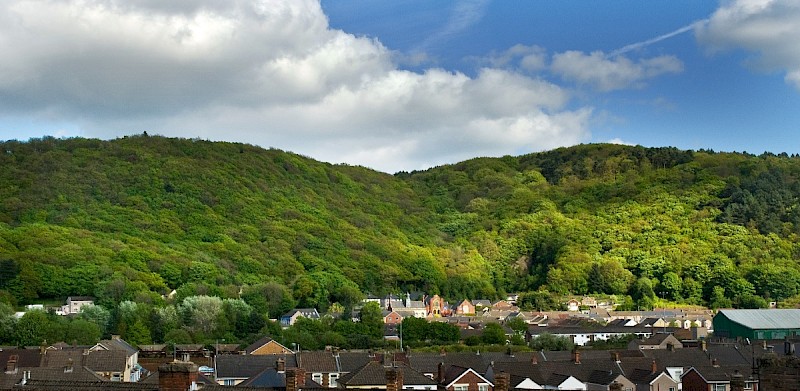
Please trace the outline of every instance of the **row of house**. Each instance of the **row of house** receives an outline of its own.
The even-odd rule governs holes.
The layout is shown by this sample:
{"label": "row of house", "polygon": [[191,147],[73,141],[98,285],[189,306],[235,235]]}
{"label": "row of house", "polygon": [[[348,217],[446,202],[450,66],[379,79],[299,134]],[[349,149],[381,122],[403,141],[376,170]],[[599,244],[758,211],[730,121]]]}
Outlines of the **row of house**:
{"label": "row of house", "polygon": [[508,376],[505,380],[507,389],[528,390],[611,390],[618,386],[620,390],[639,391],[730,391],[733,383],[741,380],[743,389],[757,391],[759,378],[753,373],[752,363],[758,360],[795,351],[791,348],[773,349],[768,346],[748,346],[731,340],[685,347],[676,339],[662,338],[660,343],[644,343],[631,349],[603,351],[583,350],[552,352],[510,352],[448,353],[396,352],[306,351],[265,355],[239,355],[217,356],[215,368],[215,382],[220,385],[277,388],[285,386],[287,373],[294,370],[307,380],[303,383],[328,388],[361,389],[388,389],[387,381],[402,375],[404,390],[491,391],[497,386],[499,375]]}

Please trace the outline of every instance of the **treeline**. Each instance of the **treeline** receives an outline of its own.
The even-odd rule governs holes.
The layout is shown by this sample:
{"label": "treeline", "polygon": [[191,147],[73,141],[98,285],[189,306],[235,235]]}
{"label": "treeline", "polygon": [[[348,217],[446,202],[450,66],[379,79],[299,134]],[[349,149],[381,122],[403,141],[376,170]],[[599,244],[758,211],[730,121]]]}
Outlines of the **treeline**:
{"label": "treeline", "polygon": [[418,292],[442,295],[451,300],[503,297],[506,292],[523,292],[534,309],[556,308],[562,295],[611,294],[626,308],[648,308],[661,301],[715,306],[761,307],[773,300],[789,306],[799,300],[800,159],[788,155],[732,153],[609,145],[584,145],[516,157],[480,158],[418,172],[389,175],[359,167],[325,164],[295,154],[243,144],[142,136],[110,140],[48,138],[0,143],[0,301],[14,306],[37,302],[56,304],[71,295],[95,296],[99,305],[112,311],[125,301],[160,309],[167,305],[164,298],[175,289],[179,301],[192,296],[216,296],[226,300],[242,300],[261,316],[274,319],[293,307],[314,307],[324,312],[337,305],[347,312],[367,294]]}

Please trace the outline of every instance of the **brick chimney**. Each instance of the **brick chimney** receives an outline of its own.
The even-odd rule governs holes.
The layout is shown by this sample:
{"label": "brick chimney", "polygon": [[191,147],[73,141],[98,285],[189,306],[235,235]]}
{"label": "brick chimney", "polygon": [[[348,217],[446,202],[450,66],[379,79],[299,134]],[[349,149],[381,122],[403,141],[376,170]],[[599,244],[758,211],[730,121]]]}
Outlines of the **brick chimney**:
{"label": "brick chimney", "polygon": [[656,373],[657,371],[657,365],[656,360],[652,360],[651,367],[651,373]]}
{"label": "brick chimney", "polygon": [[285,359],[283,358],[278,358],[276,362],[276,371],[279,373],[285,372],[286,370],[286,366]]}
{"label": "brick chimney", "polygon": [[437,382],[441,384],[442,383],[444,383],[445,372],[444,367],[444,363],[440,362],[437,367]]}
{"label": "brick chimney", "polygon": [[614,352],[612,353],[614,362],[619,363],[621,361],[620,358],[620,353],[618,352]]}
{"label": "brick chimney", "polygon": [[537,365],[538,363],[538,356],[537,358],[538,352],[533,352],[533,353],[531,356],[531,364],[533,365]]}
{"label": "brick chimney", "polygon": [[737,370],[735,370],[731,377],[730,383],[731,391],[744,391],[745,385],[744,376]]}
{"label": "brick chimney", "polygon": [[402,369],[391,367],[386,370],[386,391],[401,391],[403,386],[403,380]]}
{"label": "brick chimney", "polygon": [[718,361],[716,357],[714,357],[713,359],[712,357],[711,363],[712,367],[719,367]]}
{"label": "brick chimney", "polygon": [[510,384],[510,374],[503,372],[495,374],[494,391],[508,391]]}
{"label": "brick chimney", "polygon": [[13,374],[17,372],[17,369],[18,355],[10,355],[6,365],[5,373],[9,374]]}
{"label": "brick chimney", "polygon": [[183,362],[176,361],[163,364],[158,367],[159,373],[159,391],[187,391],[193,388],[198,376],[198,366],[191,362]]}
{"label": "brick chimney", "polygon": [[286,391],[298,391],[302,389],[305,383],[305,371],[301,368],[291,368],[286,371]]}
{"label": "brick chimney", "polygon": [[580,352],[576,346],[573,350],[572,353],[572,360],[574,364],[581,364],[580,359]]}

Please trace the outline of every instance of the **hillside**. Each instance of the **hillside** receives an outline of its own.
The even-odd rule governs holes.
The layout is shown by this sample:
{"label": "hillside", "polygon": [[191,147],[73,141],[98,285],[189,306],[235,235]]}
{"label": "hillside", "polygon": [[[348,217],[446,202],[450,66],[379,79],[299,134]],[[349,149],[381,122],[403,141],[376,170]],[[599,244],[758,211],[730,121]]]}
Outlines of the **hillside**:
{"label": "hillside", "polygon": [[[179,297],[203,294],[242,298],[275,316],[295,305],[327,308],[333,301],[349,307],[367,293],[424,291],[452,298],[494,298],[505,292],[546,290],[561,294],[603,293],[630,296],[628,305],[649,306],[657,296],[680,303],[751,307],[796,298],[800,284],[798,265],[800,222],[800,159],[795,157],[604,145],[586,145],[517,157],[481,158],[419,172],[389,175],[358,167],[326,164],[294,154],[242,144],[137,136],[108,141],[52,138],[0,144],[0,300],[19,304],[89,294],[110,305],[126,300],[159,304],[161,296],[177,288]],[[530,305],[539,295],[529,294]]]}

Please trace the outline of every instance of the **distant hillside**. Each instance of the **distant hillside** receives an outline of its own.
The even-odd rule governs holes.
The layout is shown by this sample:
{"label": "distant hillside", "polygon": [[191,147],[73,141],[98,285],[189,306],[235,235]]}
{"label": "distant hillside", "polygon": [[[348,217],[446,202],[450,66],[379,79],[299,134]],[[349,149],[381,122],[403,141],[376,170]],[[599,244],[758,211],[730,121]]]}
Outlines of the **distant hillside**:
{"label": "distant hillside", "polygon": [[176,288],[180,296],[207,293],[258,301],[274,316],[295,305],[327,308],[333,301],[349,307],[367,293],[424,291],[452,298],[493,298],[510,291],[530,292],[542,289],[561,294],[606,293],[626,297],[630,306],[651,306],[656,295],[676,302],[746,307],[763,306],[767,301],[796,299],[800,285],[798,266],[800,223],[800,158],[785,156],[682,151],[672,148],[649,148],[612,145],[584,145],[517,157],[481,158],[419,172],[389,175],[358,167],[322,163],[299,155],[242,144],[137,136],[110,141],[50,138],[0,143],[0,300],[21,303],[90,294],[109,304],[125,300],[159,303],[162,295]]}

